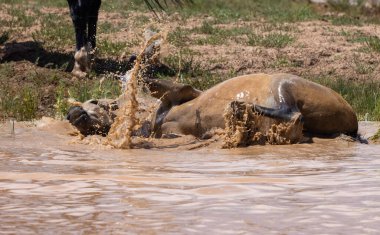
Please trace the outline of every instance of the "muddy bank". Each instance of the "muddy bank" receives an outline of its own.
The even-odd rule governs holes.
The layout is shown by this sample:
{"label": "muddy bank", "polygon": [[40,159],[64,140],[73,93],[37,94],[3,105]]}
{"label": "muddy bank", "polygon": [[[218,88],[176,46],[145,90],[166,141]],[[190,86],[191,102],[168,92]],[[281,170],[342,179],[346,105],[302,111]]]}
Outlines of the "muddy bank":
{"label": "muddy bank", "polygon": [[[103,137],[96,135],[84,137],[67,121],[61,121],[46,117],[40,120],[33,122],[15,122],[14,127],[14,132],[12,135],[12,126],[10,122],[0,124],[0,140],[10,143],[15,140],[24,142],[25,146],[33,146],[36,142],[45,146],[71,146],[76,149],[81,146],[85,148],[104,149],[113,149],[114,147],[108,143],[107,137]],[[225,146],[226,137],[223,130],[215,130],[208,139],[200,139],[190,135],[181,136],[179,135],[170,135],[160,139],[154,138],[132,137],[132,148],[137,149],[168,150],[172,151],[193,150],[207,151],[214,150],[222,150]],[[305,138],[301,144],[288,145],[296,149],[304,145],[322,144],[327,145],[333,144],[350,145],[361,145],[360,143],[349,138],[339,136],[335,138],[320,138],[316,137],[310,138]],[[378,135],[380,128],[380,122],[359,122],[359,133],[363,138],[368,140],[369,144],[379,144]],[[274,145],[269,144],[255,143],[247,148],[263,148],[272,149]],[[236,148],[240,150],[245,148]]]}

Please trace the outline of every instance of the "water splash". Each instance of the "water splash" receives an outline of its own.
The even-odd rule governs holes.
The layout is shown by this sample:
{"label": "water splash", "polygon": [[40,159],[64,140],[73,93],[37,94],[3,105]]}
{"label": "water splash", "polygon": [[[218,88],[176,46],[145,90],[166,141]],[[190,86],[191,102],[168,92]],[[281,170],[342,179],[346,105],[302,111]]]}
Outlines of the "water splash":
{"label": "water splash", "polygon": [[134,66],[129,80],[121,98],[121,99],[125,101],[120,110],[121,110],[119,114],[112,125],[107,138],[107,143],[116,148],[127,149],[132,148],[132,133],[135,128],[138,121],[136,115],[138,108],[139,104],[137,100],[138,84],[138,76],[140,71],[143,66],[142,64],[147,50],[158,40],[164,39],[163,33],[158,33],[151,36],[149,40],[147,40],[145,44],[137,58]]}
{"label": "water splash", "polygon": [[227,108],[224,114],[225,124],[225,132],[223,148],[233,148],[252,145],[263,145],[267,143],[274,145],[279,145],[297,143],[301,141],[302,137],[303,124],[301,121],[301,114],[295,116],[288,122],[281,122],[267,118],[255,112],[252,105],[241,102],[232,102]]}

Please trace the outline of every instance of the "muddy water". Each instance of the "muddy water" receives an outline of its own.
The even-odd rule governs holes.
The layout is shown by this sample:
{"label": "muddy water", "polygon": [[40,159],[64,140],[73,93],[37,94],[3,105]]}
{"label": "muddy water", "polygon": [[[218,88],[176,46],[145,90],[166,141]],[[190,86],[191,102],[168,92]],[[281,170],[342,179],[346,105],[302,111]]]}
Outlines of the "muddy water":
{"label": "muddy water", "polygon": [[91,146],[73,143],[67,126],[20,127],[16,126],[15,135],[9,134],[9,128],[2,126],[0,132],[0,233],[23,234],[31,233],[46,234],[191,234],[268,234],[378,234],[380,230],[380,147],[375,145],[364,145],[334,140],[317,143],[286,146],[258,146],[233,150],[227,150],[204,148],[193,152],[167,148],[159,150],[114,150],[99,146]]}

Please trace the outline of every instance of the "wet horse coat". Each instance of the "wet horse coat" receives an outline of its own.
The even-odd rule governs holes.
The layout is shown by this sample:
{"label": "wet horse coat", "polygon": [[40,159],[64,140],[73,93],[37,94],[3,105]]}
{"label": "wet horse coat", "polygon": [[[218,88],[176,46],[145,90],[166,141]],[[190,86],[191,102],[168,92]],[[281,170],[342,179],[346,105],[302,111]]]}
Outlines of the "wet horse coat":
{"label": "wet horse coat", "polygon": [[233,101],[239,101],[252,105],[254,111],[264,116],[279,120],[288,121],[301,114],[304,125],[304,131],[308,133],[326,135],[340,133],[351,134],[356,134],[358,127],[357,117],[351,107],[339,94],[328,88],[291,74],[252,74],[233,78],[219,84],[202,93],[199,97],[183,104],[172,108],[165,117],[161,128],[162,133],[175,132],[200,136],[209,130],[216,127],[225,128],[225,121],[223,117],[223,113],[228,105]]}
{"label": "wet horse coat", "polygon": [[[233,104],[249,104],[253,111],[266,118],[276,122],[288,122],[295,119],[303,122],[303,131],[315,135],[327,135],[343,133],[353,135],[357,133],[358,125],[357,118],[352,108],[339,94],[328,88],[291,74],[254,74],[232,78],[203,92],[197,90],[188,85],[178,84],[160,80],[148,80],[147,85],[154,97],[161,99],[162,103],[158,109],[153,121],[153,131],[156,137],[166,134],[174,133],[181,134],[189,134],[200,137],[214,128],[225,128],[225,121],[223,115],[226,109]],[[103,112],[96,103],[92,102],[94,106],[90,111],[86,106],[80,107],[71,107],[67,118],[84,134],[93,134],[106,129],[101,120],[113,120],[109,117],[109,112]],[[268,129],[273,122],[264,121],[258,125]],[[92,118],[98,116],[107,115],[107,118]],[[96,123],[97,129],[90,123]]]}

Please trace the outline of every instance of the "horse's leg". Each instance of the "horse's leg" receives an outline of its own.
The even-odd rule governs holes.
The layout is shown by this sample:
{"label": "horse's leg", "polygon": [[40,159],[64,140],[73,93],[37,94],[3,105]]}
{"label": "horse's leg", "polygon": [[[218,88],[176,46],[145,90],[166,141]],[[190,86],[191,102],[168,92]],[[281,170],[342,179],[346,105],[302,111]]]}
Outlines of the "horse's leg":
{"label": "horse's leg", "polygon": [[186,102],[196,98],[201,94],[201,91],[195,89],[189,85],[178,83],[173,82],[168,80],[156,79],[144,79],[145,86],[150,92],[152,96],[158,99],[161,99],[162,102],[169,103],[172,105],[179,105]]}
{"label": "horse's leg", "polygon": [[78,51],[83,47],[85,46],[86,36],[85,31],[86,33],[86,31],[85,10],[83,5],[82,5],[81,1],[75,0],[67,0],[69,5],[70,10],[70,14],[72,19],[75,31],[76,43],[76,51]]}
{"label": "horse's leg", "polygon": [[257,105],[253,105],[253,111],[258,113],[261,115],[269,117],[286,121],[288,121],[292,120],[295,114],[300,112],[294,111],[290,108],[286,106],[283,106],[277,109],[269,108]]}
{"label": "horse's leg", "polygon": [[88,54],[85,47],[87,41],[86,30],[86,7],[83,3],[83,0],[67,0],[69,5],[70,10],[70,14],[74,25],[76,41],[76,52],[74,56],[75,62],[74,67],[72,71],[73,74],[78,77],[82,77],[86,76],[86,73],[89,69],[89,65]]}
{"label": "horse's leg", "polygon": [[[282,104],[279,108],[270,108],[258,105],[252,104],[251,106],[253,112],[263,116],[281,120],[284,121],[290,121],[294,119],[296,117],[300,119],[300,121],[304,121],[303,120],[302,116],[299,111],[291,108],[287,105],[286,104]],[[236,101],[232,101],[230,105],[233,110],[241,110],[246,107],[246,103],[244,102]]]}
{"label": "horse's leg", "polygon": [[162,102],[160,106],[157,110],[153,118],[152,122],[154,135],[157,137],[161,137],[161,127],[166,116],[170,110],[174,106],[179,105],[194,99],[198,97],[202,92],[188,85],[181,84],[179,83],[175,83],[167,80],[155,79],[145,79],[144,82],[146,87],[149,91],[152,96],[158,99]]}
{"label": "horse's leg", "polygon": [[89,41],[91,48],[89,49],[95,49],[96,47],[96,39],[97,25],[99,9],[101,4],[101,0],[92,0],[89,6],[88,19],[87,23],[88,31],[88,43]]}
{"label": "horse's leg", "polygon": [[[232,112],[232,116],[231,120],[233,124],[227,124],[233,129],[237,130],[236,125],[241,125],[240,122],[250,131],[254,130],[255,134],[257,130],[266,136],[268,142],[272,144],[297,143],[302,140],[302,136],[304,120],[302,115],[297,108],[293,107],[281,102],[279,108],[270,108],[238,101],[234,101],[230,103],[229,111]],[[276,120],[276,123],[273,123],[268,120],[255,119],[251,114],[253,113]],[[246,112],[251,111],[253,112]]]}

